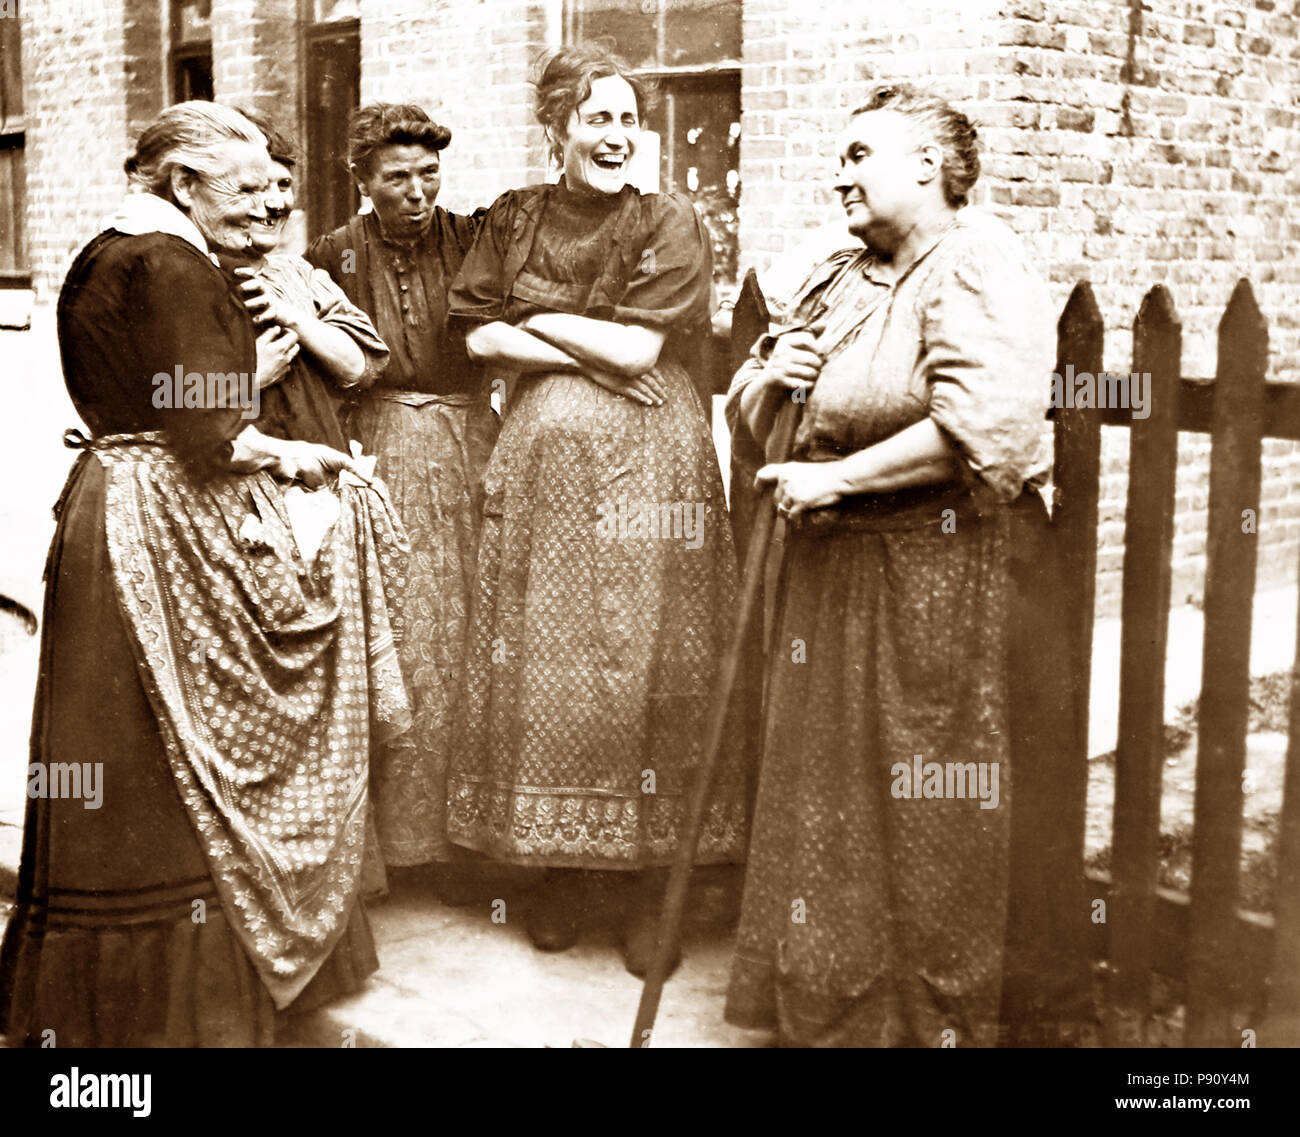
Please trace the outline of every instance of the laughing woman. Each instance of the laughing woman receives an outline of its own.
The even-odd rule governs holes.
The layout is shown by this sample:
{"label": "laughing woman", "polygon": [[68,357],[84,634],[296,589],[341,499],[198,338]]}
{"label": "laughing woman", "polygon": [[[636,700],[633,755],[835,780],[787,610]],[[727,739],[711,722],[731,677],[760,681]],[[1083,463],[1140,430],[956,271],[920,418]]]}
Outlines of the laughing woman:
{"label": "laughing woman", "polygon": [[[278,1011],[304,1008],[357,988],[378,961],[357,891],[364,837],[369,735],[410,723],[384,605],[382,580],[401,571],[403,536],[381,493],[338,479],[338,516],[312,555],[304,555],[286,506],[286,484],[324,485],[353,465],[346,455],[323,445],[269,438],[246,424],[252,408],[217,397],[198,407],[157,398],[159,373],[229,377],[256,371],[253,325],[210,254],[246,250],[265,209],[269,162],[263,136],[241,114],[220,105],[188,101],[169,108],[145,129],[126,168],[136,189],[113,222],[77,255],[59,296],[58,333],[67,390],[92,436],[68,435],[81,450],[56,509],[58,521],[49,559],[18,902],[0,950],[0,1025],[12,1044],[80,1046],[246,1046],[272,1043]],[[41,792],[40,773],[69,762],[99,770],[93,803]]]}
{"label": "laughing woman", "polygon": [[[736,567],[715,451],[688,369],[709,320],[710,247],[704,225],[688,201],[670,194],[643,195],[627,182],[647,94],[621,61],[593,49],[565,49],[548,59],[537,85],[537,113],[564,174],[559,183],[508,192],[495,203],[451,293],[451,317],[466,329],[470,354],[520,374],[487,477],[487,503],[468,671],[467,726],[451,770],[451,838],[504,862],[552,869],[527,926],[537,946],[558,951],[575,942],[583,900],[579,870],[658,870],[669,864],[679,843],[690,777],[699,755],[709,694],[733,613]],[[734,763],[722,771],[701,846],[701,863],[723,863],[743,858],[743,781]],[[647,871],[627,934],[627,966],[639,974],[649,965],[663,873]]]}
{"label": "laughing woman", "polygon": [[[253,222],[250,248],[240,252],[224,250],[218,254],[219,263],[236,279],[244,302],[260,332],[257,343],[261,405],[256,428],[271,437],[321,443],[345,452],[350,448],[350,410],[357,397],[373,385],[390,355],[369,317],[349,299],[328,273],[299,256],[280,251],[288,222],[294,208],[298,152],[292,142],[266,117],[243,111],[266,138],[270,165],[264,218]],[[374,826],[373,780],[362,888],[367,901],[383,895],[388,884]]]}

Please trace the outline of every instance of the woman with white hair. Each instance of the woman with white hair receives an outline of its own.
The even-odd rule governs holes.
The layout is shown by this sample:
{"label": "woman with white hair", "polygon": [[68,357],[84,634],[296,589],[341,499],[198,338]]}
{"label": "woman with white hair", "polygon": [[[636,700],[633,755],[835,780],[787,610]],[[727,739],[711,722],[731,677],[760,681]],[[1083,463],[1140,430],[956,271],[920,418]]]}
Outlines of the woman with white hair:
{"label": "woman with white hair", "polygon": [[[68,443],[81,450],[56,510],[58,523],[50,554],[17,909],[0,950],[0,1024],[13,1044],[75,1046],[266,1045],[272,1041],[278,1011],[307,1007],[355,988],[378,965],[356,886],[362,856],[369,733],[401,729],[408,712],[382,597],[382,578],[401,568],[404,536],[381,491],[363,480],[347,455],[323,445],[269,438],[248,424],[256,414],[254,326],[211,254],[244,250],[265,211],[269,164],[265,139],[242,115],[215,104],[189,101],[167,109],[145,130],[125,168],[139,191],[75,259],[59,298],[58,331],[67,388],[92,437],[69,431]],[[312,533],[286,506],[285,484],[327,485],[338,477],[337,515]]]}

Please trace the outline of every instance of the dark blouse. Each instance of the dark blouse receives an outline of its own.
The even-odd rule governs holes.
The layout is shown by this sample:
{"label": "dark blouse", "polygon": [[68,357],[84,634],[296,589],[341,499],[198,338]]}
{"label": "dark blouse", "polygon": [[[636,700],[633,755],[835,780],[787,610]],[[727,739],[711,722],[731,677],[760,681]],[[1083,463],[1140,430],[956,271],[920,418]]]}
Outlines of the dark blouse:
{"label": "dark blouse", "polygon": [[482,214],[461,215],[436,207],[429,230],[421,241],[408,246],[386,240],[373,213],[357,216],[338,229],[317,239],[307,250],[306,260],[327,272],[355,304],[370,316],[392,355],[374,386],[437,394],[480,393],[486,388],[483,368],[468,358],[462,335],[447,330],[447,291],[473,242]]}
{"label": "dark blouse", "polygon": [[707,344],[711,280],[711,245],[703,221],[687,199],[671,194],[644,195],[630,185],[616,195],[594,197],[572,193],[562,179],[558,184],[532,186],[504,193],[491,207],[481,233],[453,285],[448,307],[451,326],[503,320],[513,324],[535,311],[559,311],[666,330],[663,355],[694,371]]}
{"label": "dark blouse", "polygon": [[57,308],[58,334],[66,386],[77,411],[95,435],[161,430],[184,459],[200,467],[220,467],[230,458],[230,441],[250,422],[240,406],[174,406],[174,388],[155,381],[155,375],[198,374],[246,375],[243,391],[256,375],[255,339],[250,318],[220,270],[206,256],[183,238],[158,232],[130,236],[111,229],[95,237],[79,254],[66,277]]}

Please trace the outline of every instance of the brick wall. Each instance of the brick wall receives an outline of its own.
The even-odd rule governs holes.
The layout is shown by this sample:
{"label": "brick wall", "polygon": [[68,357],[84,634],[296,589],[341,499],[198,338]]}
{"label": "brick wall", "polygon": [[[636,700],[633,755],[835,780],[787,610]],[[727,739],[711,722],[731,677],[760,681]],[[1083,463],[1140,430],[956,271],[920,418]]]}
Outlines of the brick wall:
{"label": "brick wall", "polygon": [[[800,239],[800,231],[840,216],[830,185],[834,134],[873,81],[911,78],[962,104],[981,125],[986,162],[975,200],[1004,217],[1028,242],[1060,305],[1077,279],[1091,280],[1107,323],[1106,366],[1129,371],[1132,319],[1147,288],[1161,281],[1171,290],[1184,325],[1184,372],[1213,375],[1218,321],[1238,276],[1250,276],[1270,327],[1271,378],[1300,380],[1300,172],[1292,165],[1300,146],[1300,47],[1295,4],[1267,0],[1197,3],[1186,0],[983,0],[862,6],[831,0],[748,0],[745,9],[741,231],[742,262],[762,266]],[[1260,584],[1293,583],[1300,537],[1300,448],[1290,443],[1268,442],[1260,530]],[[1198,597],[1203,583],[1207,439],[1182,440],[1174,598]],[[1122,432],[1108,432],[1102,511],[1098,601],[1104,611],[1117,611],[1127,444]]]}
{"label": "brick wall", "polygon": [[212,0],[212,39],[214,96],[219,101],[246,107],[271,116],[291,128],[297,116],[299,80],[297,0]]}
{"label": "brick wall", "polygon": [[[1296,0],[926,0],[870,5],[844,0],[744,0],[740,238],[742,265],[764,266],[817,225],[843,217],[831,189],[835,132],[876,79],[915,78],[967,107],[982,126],[986,164],[976,201],[1005,217],[1028,241],[1060,305],[1077,279],[1091,279],[1107,322],[1106,366],[1128,371],[1131,323],[1144,291],[1158,281],[1169,286],[1183,322],[1186,372],[1213,374],[1216,324],[1238,275],[1250,276],[1269,322],[1272,377],[1300,380],[1300,177],[1292,163],[1300,147],[1300,44]],[[40,298],[52,299],[70,260],[126,186],[120,164],[140,126],[163,104],[165,58],[159,0],[25,0],[23,7],[31,243]],[[560,0],[366,0],[361,24],[361,98],[418,101],[453,129],[440,202],[457,210],[487,203],[504,189],[542,179],[546,171],[542,132],[532,119],[529,79],[537,52],[561,40]],[[285,116],[300,105],[296,0],[213,0],[214,78],[217,96]],[[1260,579],[1265,583],[1293,582],[1300,539],[1300,447],[1271,441],[1266,448]],[[1174,596],[1198,595],[1204,571],[1205,439],[1182,441]],[[1126,443],[1122,432],[1107,431],[1099,602],[1115,611],[1121,550]]]}
{"label": "brick wall", "polygon": [[116,206],[127,182],[121,165],[127,153],[127,105],[124,76],[128,66],[121,5],[110,3],[96,4],[59,0],[25,0],[21,6],[25,108],[29,247],[38,298],[52,300],[76,252],[98,229],[99,221]]}
{"label": "brick wall", "polygon": [[491,201],[504,190],[542,180],[547,172],[543,136],[532,115],[532,62],[547,45],[560,43],[559,5],[538,0],[500,0],[418,5],[408,0],[374,0],[363,7],[361,101],[414,101],[454,131],[452,144],[443,154],[443,184],[438,203],[455,210],[468,210]]}
{"label": "brick wall", "polygon": [[[965,80],[969,68],[989,65],[988,55],[972,54],[995,35],[997,0],[965,0],[961,3],[847,4],[839,0],[745,0],[743,30],[740,245],[742,267],[763,266],[798,243],[802,231],[843,217],[831,187],[835,164],[835,137],[849,113],[877,78],[916,77],[949,96],[962,97],[974,84]],[[959,83],[944,85],[935,76],[955,76]]]}

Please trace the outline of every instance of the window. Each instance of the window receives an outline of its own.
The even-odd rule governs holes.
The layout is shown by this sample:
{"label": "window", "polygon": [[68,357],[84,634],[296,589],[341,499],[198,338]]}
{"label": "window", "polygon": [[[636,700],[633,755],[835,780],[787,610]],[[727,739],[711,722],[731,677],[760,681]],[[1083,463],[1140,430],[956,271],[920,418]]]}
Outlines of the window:
{"label": "window", "polygon": [[172,101],[179,102],[194,99],[212,100],[213,96],[212,34],[211,29],[211,0],[171,0],[171,57]]}
{"label": "window", "polygon": [[0,287],[29,287],[31,282],[26,243],[26,184],[21,59],[21,23],[16,14],[0,16]]}
{"label": "window", "polygon": [[741,0],[570,0],[566,14],[566,38],[571,42],[606,40],[641,73],[657,78],[662,101],[644,125],[661,136],[661,187],[690,197],[700,209],[713,238],[715,279],[721,288],[736,283],[737,274],[737,228],[739,195]]}
{"label": "window", "polygon": [[306,9],[303,58],[306,131],[306,202],[308,233],[312,238],[344,224],[357,210],[360,199],[346,166],[348,117],[360,100],[360,36],[358,0],[309,0]]}
{"label": "window", "polygon": [[571,38],[580,42],[608,36],[616,42],[619,53],[635,67],[650,70],[666,68],[711,66],[726,62],[738,70],[741,50],[741,0],[577,0],[570,6]]}

